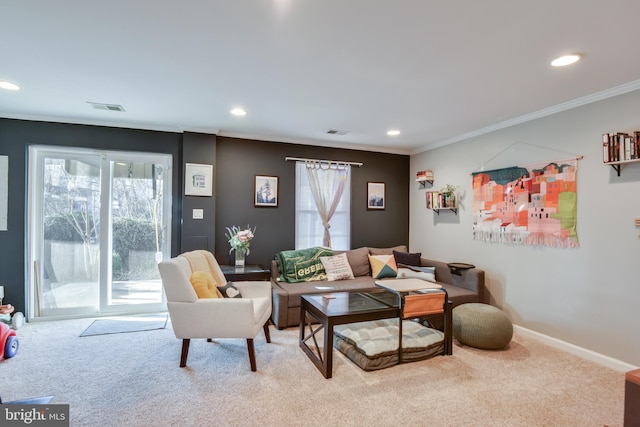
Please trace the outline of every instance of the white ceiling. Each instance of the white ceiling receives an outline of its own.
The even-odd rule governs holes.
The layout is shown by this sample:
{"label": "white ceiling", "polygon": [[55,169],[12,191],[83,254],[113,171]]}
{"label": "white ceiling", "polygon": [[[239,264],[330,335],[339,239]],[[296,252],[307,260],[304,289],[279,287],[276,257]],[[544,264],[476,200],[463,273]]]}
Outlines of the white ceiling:
{"label": "white ceiling", "polygon": [[[526,1],[504,0],[315,0],[109,0],[0,0],[0,80],[12,81],[23,88],[16,92],[0,90],[0,117],[58,121],[174,131],[195,131],[222,135],[400,153],[414,153],[596,99],[640,88],[640,48],[638,32],[640,0],[548,0]],[[581,62],[558,70],[549,65],[554,56],[575,52],[585,55]],[[88,102],[123,105],[125,113],[94,109]],[[241,118],[228,113],[233,106],[243,106],[249,113]],[[347,135],[327,135],[329,129],[349,131]],[[385,135],[393,127],[402,131],[396,138]]]}

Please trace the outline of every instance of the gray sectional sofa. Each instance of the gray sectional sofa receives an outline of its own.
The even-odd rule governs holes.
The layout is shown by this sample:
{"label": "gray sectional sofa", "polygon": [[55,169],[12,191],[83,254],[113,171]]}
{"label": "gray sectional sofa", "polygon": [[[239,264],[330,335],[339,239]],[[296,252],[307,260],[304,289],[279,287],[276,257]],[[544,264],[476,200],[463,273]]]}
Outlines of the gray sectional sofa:
{"label": "gray sectional sofa", "polygon": [[[393,254],[394,250],[400,252],[407,252],[407,246],[398,246],[391,248],[378,248],[364,247],[348,251],[334,251],[335,254],[346,252],[348,261],[354,274],[354,279],[334,281],[318,281],[290,283],[278,280],[280,273],[278,262],[274,259],[271,265],[272,301],[273,303],[272,320],[277,329],[282,329],[299,325],[301,295],[345,291],[362,290],[375,288],[375,279],[371,275],[368,254],[374,255]],[[454,307],[463,303],[472,302],[488,302],[488,296],[485,288],[484,271],[478,268],[460,269],[452,271],[446,262],[438,261],[420,257],[420,265],[426,267],[435,267],[436,281],[445,288]]]}

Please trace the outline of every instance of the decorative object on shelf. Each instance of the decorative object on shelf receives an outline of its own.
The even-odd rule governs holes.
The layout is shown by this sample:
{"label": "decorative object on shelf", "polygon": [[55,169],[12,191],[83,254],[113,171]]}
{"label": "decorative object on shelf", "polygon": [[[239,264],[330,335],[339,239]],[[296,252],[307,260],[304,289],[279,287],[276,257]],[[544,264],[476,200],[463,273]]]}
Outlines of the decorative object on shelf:
{"label": "decorative object on shelf", "polygon": [[211,165],[187,163],[185,165],[185,195],[190,196],[212,196],[213,182],[212,184],[213,176],[213,166]]}
{"label": "decorative object on shelf", "polygon": [[251,229],[249,225],[244,230],[235,225],[231,227],[226,227],[227,231],[225,234],[231,247],[229,253],[235,250],[235,266],[238,268],[244,267],[245,263],[245,258],[250,252],[250,242],[254,237],[256,228]]}
{"label": "decorative object on shelf", "polygon": [[457,208],[456,191],[458,187],[447,183],[446,187],[442,188],[440,191],[444,196],[444,203],[443,207],[448,208]]}
{"label": "decorative object on shelf", "polygon": [[640,131],[636,131],[632,134],[621,132],[602,133],[603,157],[603,162],[610,165],[616,171],[618,176],[620,176],[621,164],[628,163],[640,162]]}
{"label": "decorative object on shelf", "polygon": [[578,157],[568,159],[552,162],[538,163],[472,173],[473,205],[473,239],[479,241],[517,245],[560,247],[579,247],[576,229],[577,217],[577,171]]}
{"label": "decorative object on shelf", "polygon": [[256,175],[255,178],[254,205],[256,207],[278,207],[278,176],[270,176]]}
{"label": "decorative object on shelf", "polygon": [[385,189],[385,183],[381,182],[367,182],[367,210],[384,210],[386,202]]}
{"label": "decorative object on shelf", "polygon": [[422,171],[418,171],[416,175],[416,182],[420,182],[418,183],[422,186],[420,187],[425,187],[426,183],[428,183],[432,185],[434,180],[434,175],[432,170],[426,170]]}
{"label": "decorative object on shelf", "polygon": [[447,186],[437,191],[433,191],[427,192],[427,209],[434,210],[438,215],[441,210],[450,210],[457,214],[458,207],[456,194],[455,192],[458,187],[450,184],[445,185]]}
{"label": "decorative object on shelf", "polygon": [[453,197],[449,196],[448,199],[445,192],[439,191],[428,191],[426,194],[426,205],[427,209],[434,210],[439,216],[440,210],[449,210],[457,214],[458,207],[457,206],[457,202],[455,196],[455,192]]}

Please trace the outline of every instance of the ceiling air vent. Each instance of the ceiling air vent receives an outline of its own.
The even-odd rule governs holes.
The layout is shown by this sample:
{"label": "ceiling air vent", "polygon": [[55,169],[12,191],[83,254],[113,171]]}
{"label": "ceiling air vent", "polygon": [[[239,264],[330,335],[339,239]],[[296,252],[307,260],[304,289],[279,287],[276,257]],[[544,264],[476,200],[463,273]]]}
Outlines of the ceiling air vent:
{"label": "ceiling air vent", "polygon": [[331,129],[326,132],[326,133],[330,135],[345,135],[349,133],[348,131],[342,130],[335,130]]}
{"label": "ceiling air vent", "polygon": [[113,111],[125,112],[125,110],[121,105],[113,104],[106,104],[102,103],[88,102],[94,109]]}

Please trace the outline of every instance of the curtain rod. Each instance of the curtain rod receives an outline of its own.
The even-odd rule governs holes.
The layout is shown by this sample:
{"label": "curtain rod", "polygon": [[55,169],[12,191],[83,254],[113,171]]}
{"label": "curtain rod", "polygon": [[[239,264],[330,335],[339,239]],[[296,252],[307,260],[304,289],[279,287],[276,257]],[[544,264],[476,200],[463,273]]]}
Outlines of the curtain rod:
{"label": "curtain rod", "polygon": [[311,159],[305,158],[289,157],[285,157],[285,161],[308,161],[325,163],[334,164],[345,164],[359,167],[363,165],[363,163],[359,162],[340,161],[332,160],[325,160]]}

